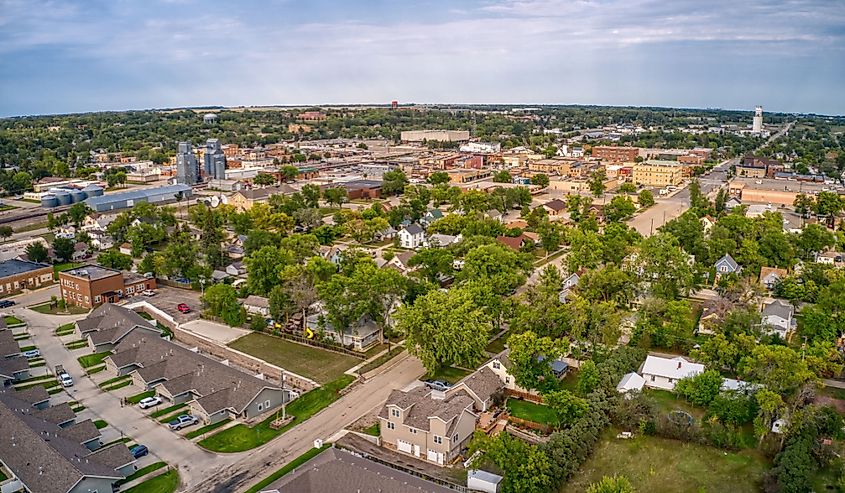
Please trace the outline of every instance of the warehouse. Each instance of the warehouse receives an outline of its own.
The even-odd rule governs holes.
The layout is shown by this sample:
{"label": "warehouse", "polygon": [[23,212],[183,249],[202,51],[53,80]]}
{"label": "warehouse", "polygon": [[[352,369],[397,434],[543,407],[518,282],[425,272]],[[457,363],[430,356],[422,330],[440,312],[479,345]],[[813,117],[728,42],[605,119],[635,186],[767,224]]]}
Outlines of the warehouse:
{"label": "warehouse", "polygon": [[175,184],[161,187],[130,191],[103,195],[98,197],[90,197],[84,202],[96,212],[102,212],[133,207],[135,204],[144,202],[155,203],[162,203],[175,201],[177,194],[181,193],[183,199],[189,199],[192,195],[192,188],[184,184]]}

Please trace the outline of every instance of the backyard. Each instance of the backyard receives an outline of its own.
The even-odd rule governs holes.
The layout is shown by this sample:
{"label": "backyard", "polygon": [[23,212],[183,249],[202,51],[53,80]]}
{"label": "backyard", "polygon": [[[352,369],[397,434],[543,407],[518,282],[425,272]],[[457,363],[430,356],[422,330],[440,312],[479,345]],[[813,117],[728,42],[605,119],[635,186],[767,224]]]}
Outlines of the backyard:
{"label": "backyard", "polygon": [[339,398],[339,392],[353,381],[353,377],[345,375],[319,388],[307,392],[286,406],[286,413],[296,418],[289,423],[276,431],[269,426],[281,413],[273,414],[260,423],[252,427],[241,424],[233,426],[200,441],[199,445],[211,451],[228,453],[246,451],[264,444],[275,438],[294,426],[306,420]]}
{"label": "backyard", "polygon": [[453,367],[440,367],[432,374],[427,374],[422,378],[425,380],[442,380],[452,384],[454,384],[462,379],[471,373],[470,371]]}
{"label": "backyard", "polygon": [[760,478],[769,465],[765,458],[755,450],[746,450],[736,453],[707,446],[650,436],[640,436],[629,440],[615,438],[616,429],[607,432],[594,451],[592,456],[560,491],[584,491],[592,483],[599,481],[603,476],[624,475],[629,479],[636,491],[685,492],[712,492],[729,491],[737,493],[760,491]]}
{"label": "backyard", "polygon": [[341,376],[345,371],[362,361],[358,358],[292,342],[265,334],[253,333],[242,337],[230,343],[229,347],[251,355],[290,371],[312,379],[321,384],[335,380]]}
{"label": "backyard", "polygon": [[557,425],[557,418],[554,411],[549,407],[545,405],[537,404],[528,401],[511,398],[506,403],[509,413],[514,417],[546,425],[553,426]]}

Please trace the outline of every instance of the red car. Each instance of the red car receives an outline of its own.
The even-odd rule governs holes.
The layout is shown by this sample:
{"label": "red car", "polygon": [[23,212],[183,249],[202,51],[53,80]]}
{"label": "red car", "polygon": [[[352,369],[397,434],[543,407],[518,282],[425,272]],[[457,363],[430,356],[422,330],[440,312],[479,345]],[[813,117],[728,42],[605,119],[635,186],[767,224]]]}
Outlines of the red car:
{"label": "red car", "polygon": [[192,310],[185,303],[181,303],[177,305],[177,310],[183,314],[188,313]]}

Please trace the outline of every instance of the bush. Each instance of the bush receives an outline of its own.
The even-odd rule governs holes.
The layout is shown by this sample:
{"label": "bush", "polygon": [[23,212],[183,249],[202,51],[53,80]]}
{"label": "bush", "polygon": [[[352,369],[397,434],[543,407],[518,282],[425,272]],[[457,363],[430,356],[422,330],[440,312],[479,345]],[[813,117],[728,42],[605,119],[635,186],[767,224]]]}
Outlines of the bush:
{"label": "bush", "polygon": [[706,407],[718,396],[721,390],[722,378],[718,371],[714,370],[708,370],[700,374],[680,380],[676,385],[675,390],[677,394],[696,406]]}

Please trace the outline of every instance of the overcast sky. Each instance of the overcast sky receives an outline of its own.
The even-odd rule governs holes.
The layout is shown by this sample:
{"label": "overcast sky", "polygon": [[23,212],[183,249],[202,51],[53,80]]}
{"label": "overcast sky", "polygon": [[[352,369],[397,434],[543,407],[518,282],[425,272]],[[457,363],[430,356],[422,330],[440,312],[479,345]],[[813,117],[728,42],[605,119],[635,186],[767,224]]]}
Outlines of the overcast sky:
{"label": "overcast sky", "polygon": [[752,108],[759,104],[772,111],[845,114],[845,0],[484,0],[480,1],[342,0],[139,0],[0,0],[0,116],[209,105],[248,105],[410,102],[425,103],[481,103],[646,105],[684,107]]}

